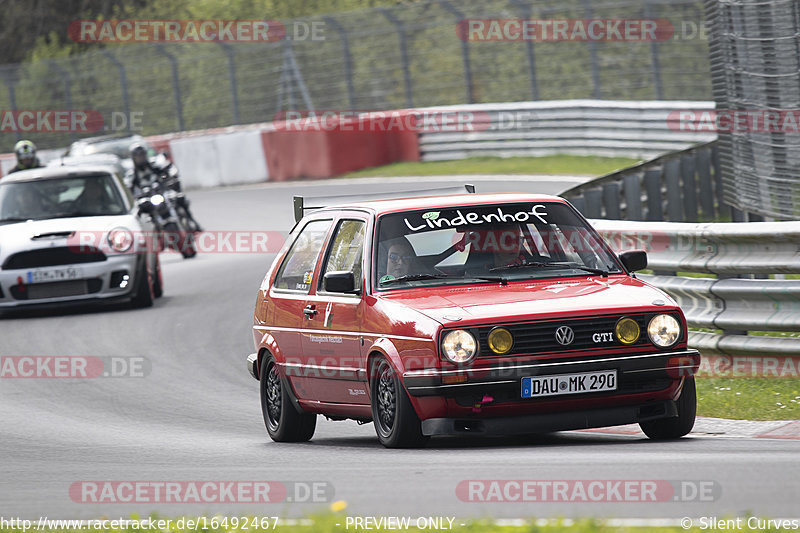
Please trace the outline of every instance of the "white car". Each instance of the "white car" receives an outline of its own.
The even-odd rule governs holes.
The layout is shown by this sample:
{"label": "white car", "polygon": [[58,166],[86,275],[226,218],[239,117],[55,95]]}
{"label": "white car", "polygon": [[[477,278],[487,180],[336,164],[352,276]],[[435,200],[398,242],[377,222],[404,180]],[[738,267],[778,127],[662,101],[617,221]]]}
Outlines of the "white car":
{"label": "white car", "polygon": [[17,172],[0,180],[0,310],[34,306],[129,299],[134,307],[150,307],[163,290],[157,246],[153,245],[153,226],[147,215],[142,215],[130,193],[112,168],[101,166],[64,166],[34,169]]}

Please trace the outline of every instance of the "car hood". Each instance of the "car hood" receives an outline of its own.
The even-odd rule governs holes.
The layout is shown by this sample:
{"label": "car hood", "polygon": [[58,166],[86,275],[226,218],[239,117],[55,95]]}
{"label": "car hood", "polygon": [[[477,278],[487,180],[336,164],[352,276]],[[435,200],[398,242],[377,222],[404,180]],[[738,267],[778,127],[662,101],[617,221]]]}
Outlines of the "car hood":
{"label": "car hood", "polygon": [[29,221],[18,223],[0,225],[0,260],[3,260],[10,255],[21,251],[32,250],[54,246],[78,245],[82,243],[98,245],[109,230],[120,227],[124,227],[134,232],[142,231],[137,216],[130,214],[119,215],[65,218]]}
{"label": "car hood", "polygon": [[512,282],[506,285],[493,284],[404,290],[386,294],[384,298],[412,308],[443,324],[457,323],[462,324],[493,322],[504,320],[574,316],[582,316],[611,312],[626,313],[678,307],[676,303],[665,293],[639,280],[625,276],[613,276],[609,278],[596,277]]}

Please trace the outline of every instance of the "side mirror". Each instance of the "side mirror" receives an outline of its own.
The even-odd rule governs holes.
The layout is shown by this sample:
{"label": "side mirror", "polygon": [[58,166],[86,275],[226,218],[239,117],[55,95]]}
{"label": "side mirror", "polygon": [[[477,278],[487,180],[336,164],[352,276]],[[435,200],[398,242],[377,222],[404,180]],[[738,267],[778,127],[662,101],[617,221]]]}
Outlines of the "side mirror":
{"label": "side mirror", "polygon": [[619,255],[620,260],[628,271],[633,272],[647,268],[648,261],[646,252],[643,250],[622,251]]}
{"label": "side mirror", "polygon": [[354,273],[350,271],[333,271],[325,274],[323,280],[324,290],[328,292],[345,293],[355,293],[355,280]]}

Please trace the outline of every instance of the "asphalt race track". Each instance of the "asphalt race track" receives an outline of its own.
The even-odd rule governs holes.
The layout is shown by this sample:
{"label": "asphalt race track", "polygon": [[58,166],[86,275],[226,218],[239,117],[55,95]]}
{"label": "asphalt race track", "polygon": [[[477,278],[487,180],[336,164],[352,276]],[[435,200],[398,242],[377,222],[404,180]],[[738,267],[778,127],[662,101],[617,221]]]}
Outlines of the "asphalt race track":
{"label": "asphalt race track", "polygon": [[[258,384],[245,371],[244,358],[252,350],[251,321],[255,292],[274,255],[220,253],[184,260],[174,254],[162,255],[165,294],[152,309],[130,310],[123,306],[7,316],[0,321],[0,356],[75,355],[145,357],[151,372],[143,377],[85,379],[0,379],[0,514],[5,516],[65,518],[114,517],[157,512],[165,516],[210,514],[303,516],[328,508],[329,502],[304,503],[302,490],[275,504],[205,504],[75,503],[69,488],[79,481],[235,481],[325,482],[329,484],[325,499],[347,501],[347,513],[359,515],[542,517],[670,518],[753,514],[772,518],[796,516],[800,481],[800,441],[696,435],[671,443],[654,443],[638,435],[573,432],[513,439],[434,439],[425,450],[386,450],[378,444],[372,425],[319,420],[313,441],[302,444],[275,444],[267,438],[259,405]],[[207,230],[288,230],[293,223],[291,195],[327,196],[419,186],[419,181],[389,180],[385,182],[335,180],[322,183],[281,184],[191,192],[194,212]],[[687,488],[684,501],[634,502],[472,502],[460,500],[455,489],[462,480],[662,480]],[[533,181],[473,179],[480,193],[495,190],[557,193],[581,181],[576,178],[552,178]],[[426,181],[425,186],[456,185],[456,181]],[[697,486],[713,487],[700,496]]]}

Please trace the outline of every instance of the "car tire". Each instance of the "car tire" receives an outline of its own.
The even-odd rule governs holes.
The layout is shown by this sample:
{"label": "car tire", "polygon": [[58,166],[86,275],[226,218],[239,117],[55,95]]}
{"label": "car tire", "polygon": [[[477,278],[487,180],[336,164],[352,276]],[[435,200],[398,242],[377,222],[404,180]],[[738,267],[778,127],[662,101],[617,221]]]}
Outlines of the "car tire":
{"label": "car tire", "polygon": [[373,420],[378,439],[386,448],[409,448],[422,446],[428,439],[421,431],[421,423],[400,380],[391,364],[384,357],[377,357],[372,365],[370,385]]}
{"label": "car tire", "polygon": [[131,306],[134,308],[145,308],[153,306],[155,296],[154,293],[154,288],[153,277],[148,268],[146,259],[145,258],[138,273],[136,282],[137,284],[136,291],[131,301]]}
{"label": "car tire", "polygon": [[651,439],[656,440],[670,440],[679,438],[688,434],[692,429],[695,423],[697,402],[696,395],[696,385],[694,376],[685,378],[680,396],[676,402],[678,410],[678,416],[674,417],[644,422],[640,423],[641,430]]}
{"label": "car tire", "polygon": [[163,296],[163,284],[162,275],[159,256],[156,253],[155,262],[155,272],[153,282],[153,294],[155,298],[159,298]]}
{"label": "car tire", "polygon": [[260,388],[262,412],[268,433],[272,440],[278,442],[302,442],[310,440],[314,433],[316,425],[316,413],[301,413],[292,405],[292,401],[287,390],[289,386],[288,381],[282,378],[273,356],[268,354],[264,358],[261,365],[260,378]]}

